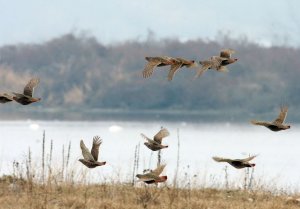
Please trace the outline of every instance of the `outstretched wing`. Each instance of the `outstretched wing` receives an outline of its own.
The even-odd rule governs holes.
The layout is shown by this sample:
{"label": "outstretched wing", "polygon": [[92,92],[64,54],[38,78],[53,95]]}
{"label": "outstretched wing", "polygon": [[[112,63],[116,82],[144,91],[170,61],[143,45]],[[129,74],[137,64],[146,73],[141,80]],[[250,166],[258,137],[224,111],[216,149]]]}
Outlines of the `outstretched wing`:
{"label": "outstretched wing", "polygon": [[23,94],[27,96],[32,97],[34,89],[39,83],[40,82],[39,78],[32,78],[27,84],[24,89],[24,90]]}
{"label": "outstretched wing", "polygon": [[195,76],[194,77],[194,78],[198,78],[199,77],[210,68],[212,67],[212,62],[210,61],[204,61],[199,63],[203,66],[200,68],[199,68]]}
{"label": "outstretched wing", "polygon": [[90,161],[95,161],[94,158],[85,145],[82,139],[80,142],[81,151],[82,149],[82,154],[85,160]]}
{"label": "outstretched wing", "polygon": [[159,179],[159,178],[158,176],[151,173],[146,173],[148,174],[138,174],[137,176],[139,179],[139,181],[145,181],[143,182],[147,181],[150,181]]}
{"label": "outstretched wing", "polygon": [[95,161],[98,161],[99,149],[99,148],[102,143],[102,141],[99,136],[95,136],[93,139],[93,143],[91,151],[91,153]]}
{"label": "outstretched wing", "polygon": [[223,49],[222,51],[221,49],[220,56],[221,57],[228,58],[232,57],[230,56],[235,53],[235,50],[231,49]]}
{"label": "outstretched wing", "polygon": [[214,157],[211,158],[217,162],[231,162],[232,160],[227,158],[223,158],[214,156]]}
{"label": "outstretched wing", "polygon": [[273,123],[277,123],[282,124],[284,121],[287,115],[288,109],[288,107],[284,106],[282,106],[279,114],[276,120],[275,119]]}
{"label": "outstretched wing", "polygon": [[267,126],[272,125],[268,122],[262,121],[253,120],[249,121],[254,125]]}
{"label": "outstretched wing", "polygon": [[177,71],[182,65],[182,62],[180,61],[178,62],[177,62],[174,64],[172,64],[170,70],[168,74],[168,81],[171,81],[172,80],[174,75]]}
{"label": "outstretched wing", "polygon": [[160,144],[161,144],[163,138],[168,136],[170,135],[169,131],[165,128],[161,129],[154,137],[154,141]]}
{"label": "outstretched wing", "polygon": [[141,136],[148,141],[151,140],[149,141],[154,141],[152,140],[142,133],[141,132]]}
{"label": "outstretched wing", "polygon": [[151,60],[150,62],[149,60],[145,67],[142,73],[144,78],[146,78],[150,77],[153,73],[155,67],[161,63],[161,61],[157,60]]}
{"label": "outstretched wing", "polygon": [[10,95],[6,93],[2,93],[4,94],[0,94],[0,103],[4,103],[8,102],[13,101],[13,96]]}
{"label": "outstretched wing", "polygon": [[157,176],[159,176],[163,171],[166,165],[167,164],[162,164],[160,165],[155,169],[148,174],[151,174]]}
{"label": "outstretched wing", "polygon": [[258,156],[256,155],[252,156],[249,157],[244,159],[240,159],[240,161],[244,162],[248,162],[255,158],[256,157]]}

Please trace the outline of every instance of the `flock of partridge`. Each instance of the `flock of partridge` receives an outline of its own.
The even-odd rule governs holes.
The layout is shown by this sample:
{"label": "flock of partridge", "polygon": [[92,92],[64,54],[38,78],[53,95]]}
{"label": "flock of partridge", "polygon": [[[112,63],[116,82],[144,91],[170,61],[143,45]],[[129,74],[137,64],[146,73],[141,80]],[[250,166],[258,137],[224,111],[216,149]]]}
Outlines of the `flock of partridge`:
{"label": "flock of partridge", "polygon": [[[160,56],[156,57],[144,57],[148,61],[142,73],[143,77],[146,78],[150,77],[153,73],[155,68],[169,65],[171,66],[168,74],[168,80],[171,81],[178,70],[184,66],[188,68],[197,67],[197,63],[193,60],[189,60],[179,57],[175,58],[167,56]],[[219,56],[212,56],[210,59],[198,62],[201,66],[197,71],[195,78],[200,76],[209,69],[214,69],[221,72],[225,72],[228,70],[226,66],[237,61],[237,59],[230,56],[236,51],[230,49],[226,49],[221,51]],[[5,103],[15,101],[23,105],[27,105],[41,100],[42,99],[33,97],[34,88],[39,84],[39,78],[32,78],[25,87],[23,93],[4,93],[0,94],[0,103]],[[91,150],[90,152],[81,139],[80,146],[82,153],[83,159],[79,159],[80,162],[89,168],[96,168],[94,167],[105,165],[107,162],[99,162],[99,149],[102,142],[99,136],[94,136]],[[279,116],[274,121],[270,122],[252,120],[251,123],[255,125],[265,126],[267,128],[273,131],[279,131],[289,129],[290,125],[283,124],[287,114],[288,108],[283,106],[280,111]],[[151,139],[143,134],[140,135],[147,141],[143,144],[154,152],[169,147],[162,144],[162,139],[170,135],[169,131],[167,129],[163,128]],[[148,184],[163,182],[167,180],[167,176],[160,176],[167,164],[161,164],[155,169],[142,174],[137,174],[136,177]],[[249,167],[255,167],[254,163],[249,162],[256,157],[256,155],[243,159],[232,159],[217,157],[213,157],[213,160],[220,162],[226,162],[238,169]]]}
{"label": "flock of partridge", "polygon": [[[153,73],[153,72],[156,67],[160,67],[170,65],[171,67],[168,74],[168,79],[170,82],[173,78],[175,74],[180,68],[185,67],[189,68],[196,67],[198,66],[195,60],[190,60],[178,57],[175,58],[167,56],[159,56],[157,57],[145,57],[145,58],[148,62],[143,71],[143,77],[146,78],[150,77]],[[212,56],[209,60],[199,61],[199,63],[202,67],[198,69],[197,74],[196,72],[195,78],[196,78],[200,77],[203,73],[209,69],[214,69],[220,72],[226,72],[228,71],[226,67],[226,66],[235,62],[239,59],[235,58],[232,58],[231,55],[236,52],[235,51],[231,49],[225,49],[221,51],[219,56]]]}

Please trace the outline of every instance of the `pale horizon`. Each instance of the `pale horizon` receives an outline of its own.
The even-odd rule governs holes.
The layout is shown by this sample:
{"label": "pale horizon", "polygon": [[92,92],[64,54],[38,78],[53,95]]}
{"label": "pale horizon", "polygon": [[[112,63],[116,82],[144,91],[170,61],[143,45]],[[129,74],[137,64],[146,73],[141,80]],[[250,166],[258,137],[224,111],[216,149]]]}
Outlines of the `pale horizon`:
{"label": "pale horizon", "polygon": [[115,0],[103,3],[94,0],[88,1],[79,0],[75,1],[66,0],[62,1],[44,1],[30,0],[25,2],[14,0],[10,1],[0,1],[2,16],[0,23],[2,29],[0,39],[0,46],[23,43],[41,43],[68,33],[80,34],[84,33],[94,37],[101,43],[110,44],[132,40],[143,41],[147,39],[149,31],[153,31],[156,39],[175,38],[182,41],[201,39],[215,40],[219,33],[228,34],[233,38],[245,37],[250,41],[264,46],[281,45],[300,46],[300,39],[298,35],[300,31],[300,16],[296,10],[300,5],[299,1],[292,0],[286,1],[282,0],[274,1],[267,0],[263,2],[256,0],[247,3],[235,0],[220,2],[214,0],[209,2],[190,0],[185,2],[168,0],[161,2],[157,0],[149,2],[145,0],[139,1],[135,0],[130,2],[119,0]]}

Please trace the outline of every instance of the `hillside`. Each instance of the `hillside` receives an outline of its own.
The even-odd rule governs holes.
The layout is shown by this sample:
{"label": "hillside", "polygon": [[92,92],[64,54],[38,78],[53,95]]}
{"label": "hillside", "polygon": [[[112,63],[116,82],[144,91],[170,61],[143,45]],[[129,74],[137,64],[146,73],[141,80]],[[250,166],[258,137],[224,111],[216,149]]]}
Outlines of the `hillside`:
{"label": "hillside", "polygon": [[[40,85],[35,92],[37,96],[42,97],[42,101],[29,107],[24,107],[17,104],[6,104],[1,106],[0,112],[4,118],[24,118],[32,116],[32,112],[39,112],[39,118],[51,118],[48,113],[67,112],[72,111],[79,114],[78,118],[88,118],[89,113],[92,119],[94,114],[102,110],[123,111],[131,112],[140,111],[167,111],[188,112],[193,111],[203,118],[220,118],[224,120],[233,120],[244,119],[254,116],[267,115],[272,118],[277,114],[280,105],[287,104],[294,111],[300,107],[300,100],[298,79],[300,75],[300,48],[276,47],[266,48],[250,43],[246,40],[234,40],[225,36],[221,37],[219,42],[204,40],[197,40],[182,42],[173,39],[159,40],[150,39],[146,42],[130,41],[113,45],[104,45],[98,42],[95,38],[86,36],[76,36],[72,34],[65,35],[41,44],[23,44],[4,46],[0,47],[0,91],[20,91],[31,76],[38,76],[42,79]],[[238,58],[238,62],[229,67],[229,73],[218,73],[210,70],[197,80],[193,80],[196,71],[184,68],[178,72],[172,82],[168,82],[166,78],[168,68],[155,71],[153,76],[149,79],[142,79],[141,73],[146,62],[144,57],[159,55],[181,56],[189,59],[202,60],[214,55],[222,48],[234,48],[237,52],[234,56]],[[289,115],[290,119],[295,121],[299,120],[298,113]],[[69,118],[71,114],[64,116],[59,115],[62,119]]]}

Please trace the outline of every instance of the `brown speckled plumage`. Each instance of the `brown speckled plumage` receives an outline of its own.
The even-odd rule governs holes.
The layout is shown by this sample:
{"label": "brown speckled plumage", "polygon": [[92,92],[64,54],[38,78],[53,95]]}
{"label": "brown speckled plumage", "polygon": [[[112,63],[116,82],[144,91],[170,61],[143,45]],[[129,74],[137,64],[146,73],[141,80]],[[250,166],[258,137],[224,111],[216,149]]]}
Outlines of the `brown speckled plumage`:
{"label": "brown speckled plumage", "polygon": [[13,96],[6,93],[2,93],[4,94],[0,94],[0,103],[5,103],[13,101]]}
{"label": "brown speckled plumage", "polygon": [[279,131],[288,129],[292,126],[284,124],[283,124],[287,115],[288,109],[288,107],[284,106],[282,106],[280,110],[280,112],[278,116],[273,122],[259,121],[255,120],[251,120],[251,123],[255,125],[265,126],[267,128],[273,131]]}
{"label": "brown speckled plumage", "polygon": [[197,65],[197,63],[193,60],[188,60],[184,58],[178,57],[176,58],[174,59],[176,59],[175,64],[171,65],[171,69],[169,70],[168,79],[170,81],[172,80],[175,74],[180,68],[185,67],[189,68],[194,67],[198,66]]}
{"label": "brown speckled plumage", "polygon": [[98,159],[99,152],[99,148],[102,143],[102,141],[99,136],[95,136],[93,139],[93,143],[92,147],[91,152],[88,150],[83,141],[83,140],[80,141],[80,145],[82,152],[82,154],[84,159],[79,159],[79,161],[89,168],[94,168],[98,166],[101,166],[106,164],[106,162],[99,162]]}
{"label": "brown speckled plumage", "polygon": [[226,66],[235,62],[239,59],[235,58],[231,58],[231,55],[236,52],[235,51],[231,49],[225,49],[220,51],[220,56],[213,56],[208,60],[201,61],[199,62],[202,66],[197,72],[194,78],[198,78],[199,77],[205,72],[209,69],[214,69],[220,72],[227,72],[228,70]]}
{"label": "brown speckled plumage", "polygon": [[169,147],[166,145],[162,145],[162,139],[168,136],[169,136],[169,131],[167,129],[163,128],[154,136],[153,140],[149,138],[143,134],[141,134],[142,137],[148,141],[144,143],[150,150],[155,151]]}
{"label": "brown speckled plumage", "polygon": [[34,98],[33,95],[34,88],[38,85],[40,81],[39,78],[32,78],[27,84],[24,89],[23,94],[19,93],[17,93],[13,92],[14,96],[13,95],[13,100],[14,100],[19,103],[23,105],[27,105],[32,103],[37,102],[41,100],[41,98]]}
{"label": "brown speckled plumage", "polygon": [[213,161],[214,160],[217,162],[226,162],[230,164],[232,166],[238,169],[240,169],[248,167],[253,167],[256,165],[253,163],[248,162],[250,161],[256,157],[256,155],[243,159],[232,159],[217,157],[213,157]]}
{"label": "brown speckled plumage", "polygon": [[163,171],[166,165],[165,164],[161,164],[163,165],[159,165],[155,170],[152,170],[144,174],[137,174],[136,177],[140,179],[139,180],[144,182],[148,184],[164,182],[167,180],[167,176],[159,176]]}

